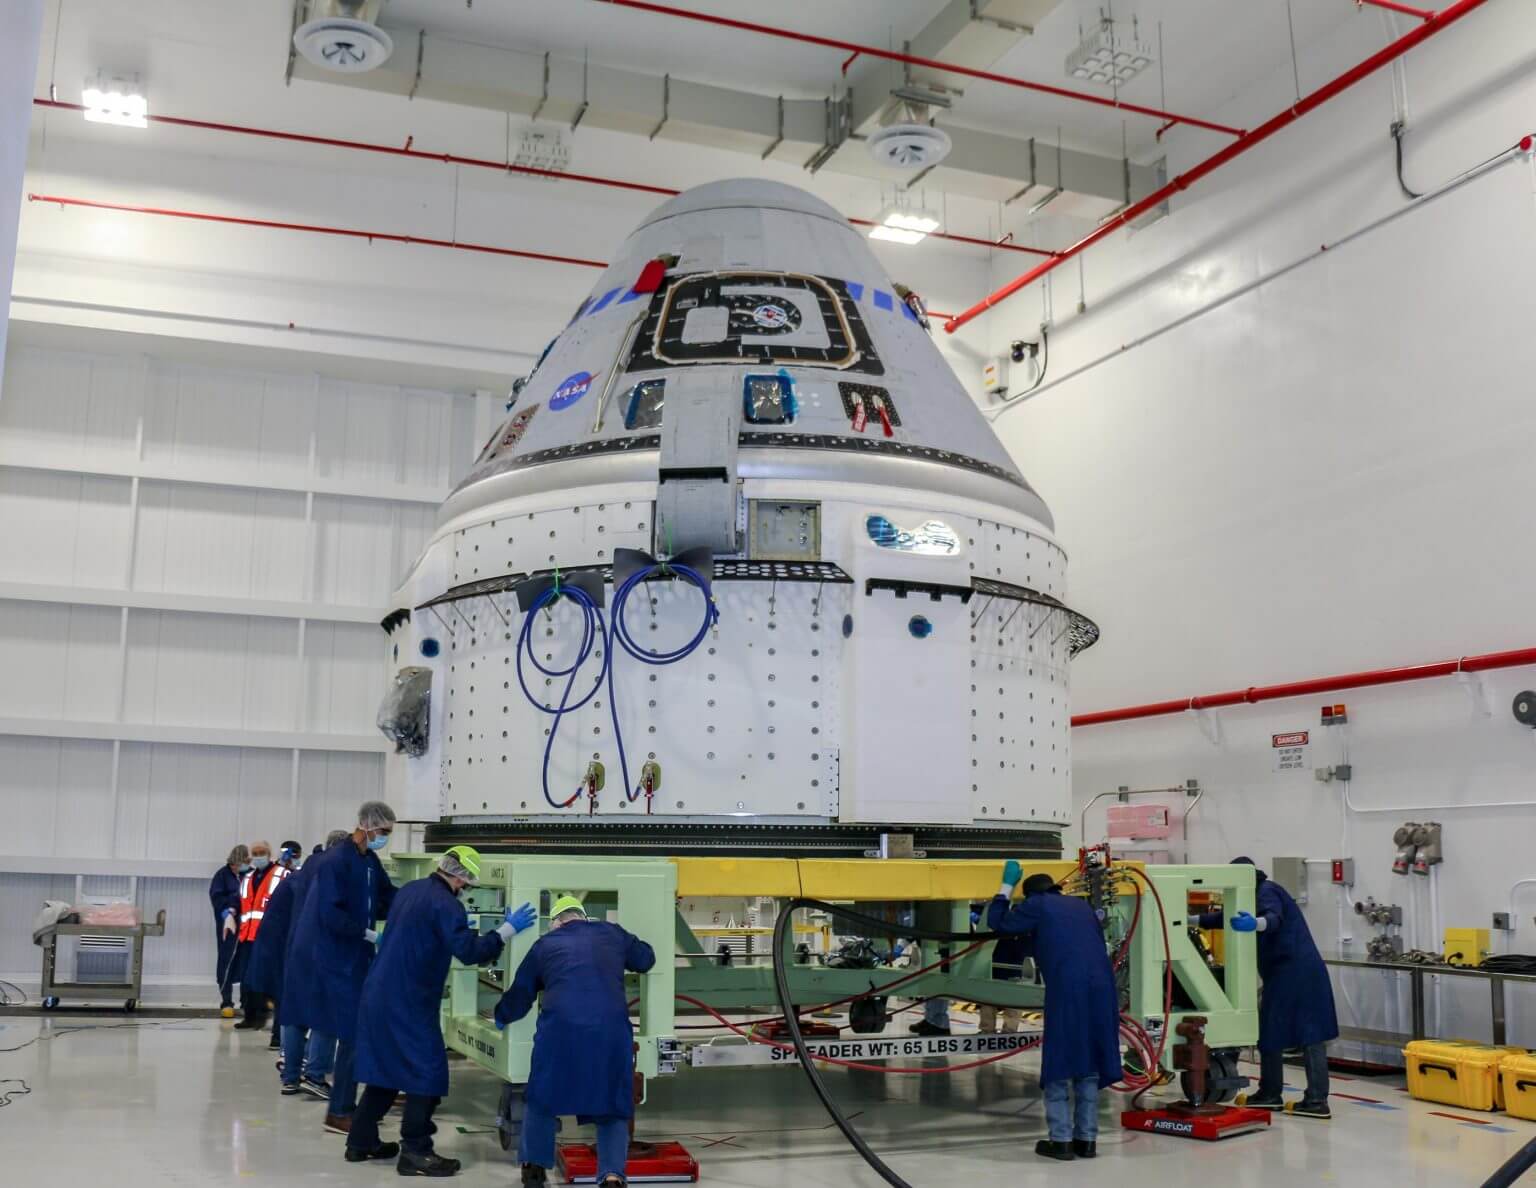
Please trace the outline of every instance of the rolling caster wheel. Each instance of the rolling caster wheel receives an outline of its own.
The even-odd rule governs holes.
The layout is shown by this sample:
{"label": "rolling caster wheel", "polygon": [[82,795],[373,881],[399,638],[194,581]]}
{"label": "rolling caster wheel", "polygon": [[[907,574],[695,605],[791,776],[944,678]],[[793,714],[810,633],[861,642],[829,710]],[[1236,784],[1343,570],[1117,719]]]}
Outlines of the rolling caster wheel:
{"label": "rolling caster wheel", "polygon": [[882,998],[866,998],[854,1001],[849,1010],[849,1026],[857,1034],[877,1034],[884,1030],[886,1022],[886,1000]]}
{"label": "rolling caster wheel", "polygon": [[57,1008],[59,1001],[58,997],[51,996],[43,999],[42,1003],[43,1009],[51,1011]]}

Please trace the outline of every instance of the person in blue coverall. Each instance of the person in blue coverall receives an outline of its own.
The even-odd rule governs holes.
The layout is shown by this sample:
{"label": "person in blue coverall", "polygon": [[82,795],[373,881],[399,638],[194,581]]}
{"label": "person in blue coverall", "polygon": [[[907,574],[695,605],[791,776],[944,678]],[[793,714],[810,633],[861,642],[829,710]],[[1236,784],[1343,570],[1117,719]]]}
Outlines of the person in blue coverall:
{"label": "person in blue coverall", "polygon": [[1021,936],[1045,984],[1043,1055],[1040,1076],[1050,1137],[1037,1142],[1036,1154],[1055,1159],[1093,1158],[1096,1154],[1099,1091],[1123,1079],[1119,1040],[1119,998],[1100,921],[1091,907],[1082,899],[1064,896],[1048,874],[1035,874],[1023,883],[1024,901],[1010,908],[1010,898],[1023,873],[1019,863],[1011,860],[1005,865],[1003,883],[988,908],[987,923],[990,931]]}
{"label": "person in blue coverall", "polygon": [[551,906],[551,930],[534,943],[519,966],[512,984],[496,1006],[495,1019],[498,1029],[524,1018],[541,995],[519,1152],[523,1185],[544,1185],[547,1169],[554,1166],[557,1117],[576,1115],[581,1123],[593,1121],[597,1129],[597,1183],[624,1186],[629,1144],[629,1122],[633,1115],[633,1040],[624,982],[624,972],[647,973],[657,961],[651,946],[615,924],[589,920],[578,900],[564,895]]}
{"label": "person in blue coverall", "polygon": [[[358,1020],[355,1075],[368,1086],[352,1119],[344,1158],[350,1163],[397,1158],[397,1172],[408,1176],[445,1177],[458,1173],[460,1162],[434,1152],[432,1114],[449,1087],[449,1071],[439,1011],[452,958],[471,966],[494,961],[514,934],[535,925],[538,916],[530,904],[508,911],[495,931],[481,935],[472,930],[459,897],[465,887],[477,884],[481,858],[471,847],[456,846],[444,854],[435,873],[404,886],[396,897],[377,958],[364,986]],[[405,1095],[399,1143],[380,1141],[379,1122],[401,1092]]]}
{"label": "person in blue coverall", "polygon": [[[1296,1116],[1330,1119],[1327,1043],[1340,1035],[1329,975],[1298,904],[1286,890],[1256,868],[1256,915],[1238,911],[1229,922],[1233,931],[1258,933],[1258,966],[1261,979],[1259,1052],[1261,1073],[1257,1092],[1242,1103],[1250,1107],[1283,1111],[1283,1056],[1287,1049],[1303,1049],[1307,1087],[1302,1100],[1289,1111]],[[1200,927],[1215,928],[1223,926],[1222,911],[1201,914]],[[1231,864],[1255,866],[1251,858],[1237,857]]]}
{"label": "person in blue coverall", "polygon": [[294,914],[291,939],[285,962],[283,1003],[285,1023],[336,1037],[336,1056],[325,1128],[335,1133],[348,1134],[356,1104],[354,1045],[360,997],[376,949],[375,923],[387,917],[396,891],[377,856],[387,846],[396,821],[394,811],[383,802],[369,801],[359,807],[358,822],[349,839],[311,860],[310,882],[302,904]]}
{"label": "person in blue coverall", "polygon": [[241,908],[240,877],[249,867],[249,849],[243,844],[238,844],[231,849],[226,862],[212,877],[208,891],[214,917],[217,952],[216,975],[221,997],[221,1013],[224,1018],[232,1018],[234,1014],[233,992],[233,965],[238,946],[238,931]]}
{"label": "person in blue coverall", "polygon": [[[275,1019],[283,1055],[280,1067],[281,1094],[291,1096],[304,1092],[323,1100],[329,1098],[329,1077],[335,1049],[334,1037],[297,1027],[287,1022],[282,1000],[288,950],[292,939],[292,923],[302,906],[317,865],[309,861],[282,882],[269,900],[265,918],[254,947],[248,975],[260,991],[277,1000]],[[302,846],[288,841],[280,852],[280,860],[291,865],[302,853]],[[335,830],[327,837],[326,849],[349,837],[346,831]]]}

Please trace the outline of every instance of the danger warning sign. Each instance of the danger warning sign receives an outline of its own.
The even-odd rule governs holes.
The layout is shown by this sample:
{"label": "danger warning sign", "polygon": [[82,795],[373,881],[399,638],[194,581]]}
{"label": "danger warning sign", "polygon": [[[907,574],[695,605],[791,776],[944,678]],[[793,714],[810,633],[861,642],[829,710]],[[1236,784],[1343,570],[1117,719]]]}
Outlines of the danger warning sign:
{"label": "danger warning sign", "polygon": [[1309,731],[1296,731],[1272,735],[1272,745],[1275,758],[1275,770],[1279,772],[1300,771],[1307,769],[1306,750],[1310,740]]}

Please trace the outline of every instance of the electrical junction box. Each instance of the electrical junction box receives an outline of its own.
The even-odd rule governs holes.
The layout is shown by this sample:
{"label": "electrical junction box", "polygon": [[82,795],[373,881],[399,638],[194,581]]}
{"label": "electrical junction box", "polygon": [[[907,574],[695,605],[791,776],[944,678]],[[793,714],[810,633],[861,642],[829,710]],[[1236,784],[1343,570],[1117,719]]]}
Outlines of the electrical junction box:
{"label": "electrical junction box", "polygon": [[1355,881],[1354,862],[1352,858],[1331,859],[1331,882],[1335,885],[1352,887]]}
{"label": "electrical junction box", "polygon": [[1506,912],[1495,912],[1492,917],[1492,929],[1498,931],[1513,931],[1512,920],[1511,914]]}
{"label": "electrical junction box", "polygon": [[1009,361],[1007,357],[1001,356],[988,359],[984,365],[982,376],[983,390],[989,394],[1005,392],[1008,386],[1008,377]]}
{"label": "electrical junction box", "polygon": [[1463,966],[1479,966],[1491,952],[1491,936],[1489,928],[1446,928],[1444,934],[1443,957],[1447,964]]}
{"label": "electrical junction box", "polygon": [[1270,876],[1294,898],[1298,904],[1305,905],[1307,901],[1307,875],[1305,858],[1299,857],[1276,857],[1271,860]]}

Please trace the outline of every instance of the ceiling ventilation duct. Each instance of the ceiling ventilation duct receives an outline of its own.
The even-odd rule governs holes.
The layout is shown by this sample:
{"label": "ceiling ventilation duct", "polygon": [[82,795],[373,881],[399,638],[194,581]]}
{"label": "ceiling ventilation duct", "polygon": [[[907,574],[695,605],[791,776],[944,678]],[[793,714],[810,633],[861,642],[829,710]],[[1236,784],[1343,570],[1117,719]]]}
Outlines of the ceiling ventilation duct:
{"label": "ceiling ventilation duct", "polygon": [[336,72],[353,74],[369,71],[383,64],[393,52],[393,40],[376,22],[384,0],[310,0],[306,19],[294,33],[294,46],[304,58],[315,66]]}
{"label": "ceiling ventilation duct", "polygon": [[949,135],[931,124],[931,106],[898,95],[898,101],[889,108],[879,129],[870,134],[867,141],[868,151],[878,163],[901,170],[928,170],[943,161],[951,151],[952,143]]}

